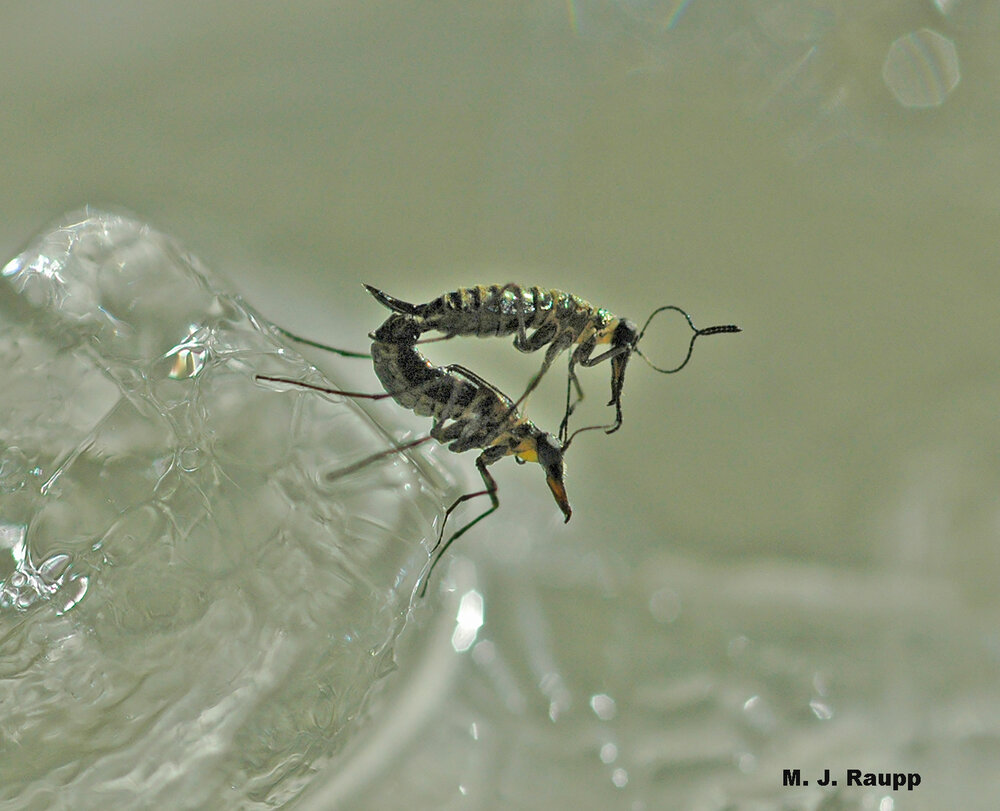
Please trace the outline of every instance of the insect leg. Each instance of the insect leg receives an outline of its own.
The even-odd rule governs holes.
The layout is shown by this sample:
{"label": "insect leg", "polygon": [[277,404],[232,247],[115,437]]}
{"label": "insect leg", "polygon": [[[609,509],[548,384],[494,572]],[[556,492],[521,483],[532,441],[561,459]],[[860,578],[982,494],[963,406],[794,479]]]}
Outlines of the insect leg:
{"label": "insect leg", "polygon": [[626,351],[627,347],[622,346],[610,349],[595,357],[590,358],[580,359],[581,365],[590,368],[606,360],[610,360]]}
{"label": "insect leg", "polygon": [[611,383],[612,395],[607,405],[614,405],[616,410],[616,418],[614,423],[604,427],[608,434],[613,433],[620,428],[623,420],[622,413],[621,399],[623,387],[625,369],[630,356],[630,348],[626,346],[618,346],[610,349],[595,357],[582,357],[577,359],[581,365],[589,368],[607,360],[612,360],[612,378]]}
{"label": "insect leg", "polygon": [[[450,373],[464,377],[472,383],[493,394],[502,405],[509,408],[502,418],[504,422],[514,412],[516,408],[508,396],[491,383],[465,367],[458,364],[451,364],[445,368]],[[482,419],[466,419],[458,439],[467,441],[471,439],[476,443],[467,445],[461,441],[458,447],[450,445],[449,450],[458,453],[469,450],[473,447],[481,447],[476,439],[484,427]],[[523,463],[519,458],[514,458]]]}
{"label": "insect leg", "polygon": [[521,345],[527,341],[526,330],[526,326],[524,314],[524,292],[520,285],[513,283],[507,283],[500,288],[497,304],[498,311],[502,314],[503,309],[502,304],[503,295],[508,291],[514,292],[517,298],[517,307],[518,327],[514,342],[516,348],[521,349]]}
{"label": "insect leg", "polygon": [[[584,398],[584,394],[581,385],[575,372],[576,356],[576,352],[569,356],[566,396],[566,408],[563,419],[559,428],[559,440],[564,443],[568,432],[568,422],[570,417],[578,403]],[[571,393],[574,386],[576,390],[576,399],[571,402]]]}
{"label": "insect leg", "polygon": [[464,377],[473,383],[491,391],[498,396],[505,402],[509,402],[510,398],[493,384],[467,368],[458,364],[450,364],[444,368],[448,371]]}
{"label": "insect leg", "polygon": [[325,475],[326,481],[334,481],[364,468],[374,462],[386,457],[409,450],[435,438],[432,434],[417,439],[395,445],[391,448],[369,456],[340,470],[330,472]]}
{"label": "insect leg", "polygon": [[[479,522],[499,508],[498,488],[495,480],[486,468],[502,456],[490,456],[485,451],[476,460],[476,465],[479,470],[486,489],[462,495],[447,509],[437,543],[431,551],[433,559],[419,594],[422,599],[425,595],[430,579],[435,567],[452,543]],[[455,532],[442,544],[444,529],[451,514],[461,503],[487,494],[491,501],[491,507]]]}
{"label": "insect leg", "polygon": [[415,345],[438,342],[453,339],[457,334],[451,333],[433,338],[422,338],[415,341],[412,343]]}
{"label": "insect leg", "polygon": [[537,328],[530,337],[518,335],[515,338],[514,344],[515,348],[524,353],[532,353],[554,340],[558,332],[558,326],[554,323],[547,323]]}
{"label": "insect leg", "polygon": [[520,406],[539,384],[541,380],[556,357],[572,343],[572,334],[566,333],[551,344],[547,350],[540,369],[529,382],[528,387],[517,400],[508,412],[508,417]]}

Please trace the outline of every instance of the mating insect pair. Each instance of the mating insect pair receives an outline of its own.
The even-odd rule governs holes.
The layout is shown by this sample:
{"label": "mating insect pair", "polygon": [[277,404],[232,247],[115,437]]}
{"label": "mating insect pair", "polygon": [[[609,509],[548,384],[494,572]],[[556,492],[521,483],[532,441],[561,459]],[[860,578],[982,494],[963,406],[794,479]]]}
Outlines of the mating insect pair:
{"label": "mating insect pair", "polygon": [[[349,474],[374,461],[434,439],[457,453],[477,448],[483,450],[476,461],[485,489],[460,496],[447,510],[433,550],[434,557],[420,593],[424,596],[433,569],[451,543],[499,507],[498,488],[487,467],[507,455],[519,462],[537,462],[543,467],[548,485],[567,522],[572,514],[564,486],[564,455],[577,433],[603,427],[610,434],[622,424],[621,397],[626,365],[633,351],[648,361],[637,346],[654,315],[666,310],[675,310],[683,315],[693,332],[685,359],[673,369],[653,368],[662,373],[678,372],[690,359],[696,338],[703,335],[740,331],[737,326],[721,326],[698,330],[686,312],[672,305],[655,309],[641,331],[633,324],[566,292],[510,284],[501,286],[462,288],[420,306],[404,302],[366,284],[371,295],[394,312],[374,334],[370,358],[386,394],[347,392],[278,377],[258,375],[256,379],[357,398],[380,400],[390,397],[419,416],[430,416],[435,423],[428,435],[367,458],[338,472],[338,476]],[[514,346],[524,353],[548,346],[542,367],[516,402],[481,377],[460,365],[435,366],[415,349],[418,343],[467,335],[488,337],[515,335]],[[565,411],[558,438],[541,430],[518,413],[518,406],[536,387],[555,358],[575,343],[577,347],[570,357]],[[616,408],[616,421],[610,426],[590,426],[568,434],[568,421],[583,393],[575,373],[575,365],[592,366],[611,360],[611,401]],[[456,531],[443,543],[444,529],[453,511],[463,502],[485,495],[490,498],[491,507]],[[279,328],[280,332],[294,340],[348,357],[370,357],[324,345]],[[441,332],[440,338],[421,339],[429,331]],[[600,355],[592,356],[598,345],[609,346]],[[570,402],[574,386],[578,397]]]}

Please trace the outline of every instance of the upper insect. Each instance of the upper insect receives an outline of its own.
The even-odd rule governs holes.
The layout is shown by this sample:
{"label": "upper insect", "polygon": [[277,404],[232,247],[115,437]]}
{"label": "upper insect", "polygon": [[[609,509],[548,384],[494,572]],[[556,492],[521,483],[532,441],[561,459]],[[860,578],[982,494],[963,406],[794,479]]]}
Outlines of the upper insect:
{"label": "upper insect", "polygon": [[[671,305],[660,307],[651,314],[640,331],[630,319],[621,318],[574,295],[559,290],[510,284],[468,287],[449,292],[425,304],[413,304],[396,298],[370,285],[364,287],[389,310],[410,317],[421,335],[431,331],[440,332],[443,340],[458,336],[496,337],[514,334],[514,347],[523,352],[533,352],[547,345],[542,365],[514,406],[518,407],[536,387],[556,357],[571,346],[577,345],[569,360],[565,411],[559,432],[560,439],[567,439],[569,418],[583,393],[575,372],[575,365],[590,367],[607,360],[611,361],[611,398],[607,404],[616,408],[615,423],[604,427],[607,433],[615,432],[622,424],[621,400],[626,368],[633,352],[660,373],[672,373],[684,368],[691,356],[695,340],[702,335],[741,331],[732,325],[697,329],[684,309]],[[637,347],[654,316],[666,310],[675,310],[685,318],[693,333],[686,357],[677,367],[666,369],[654,366]],[[577,396],[574,402],[571,393],[575,387]],[[599,347],[608,347],[595,355]]]}

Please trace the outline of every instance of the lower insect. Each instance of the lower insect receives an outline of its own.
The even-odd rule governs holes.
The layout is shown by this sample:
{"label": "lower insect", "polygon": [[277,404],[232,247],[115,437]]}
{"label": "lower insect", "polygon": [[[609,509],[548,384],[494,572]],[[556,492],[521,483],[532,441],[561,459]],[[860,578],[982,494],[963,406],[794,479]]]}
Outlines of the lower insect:
{"label": "lower insect", "polygon": [[[421,597],[425,594],[433,570],[451,544],[499,507],[498,486],[487,468],[508,455],[518,461],[537,463],[542,467],[548,487],[567,522],[572,512],[564,485],[564,453],[570,442],[563,443],[519,414],[512,400],[490,383],[464,367],[456,365],[438,367],[422,356],[414,345],[419,334],[413,319],[394,313],[372,336],[371,354],[375,372],[387,393],[375,394],[342,391],[280,377],[256,375],[257,381],[281,383],[325,393],[374,400],[392,398],[419,416],[432,417],[433,425],[428,435],[371,456],[336,473],[337,478],[354,472],[379,459],[433,440],[440,442],[456,453],[477,449],[482,450],[475,462],[483,482],[483,489],[459,496],[447,509],[432,554],[433,558],[420,592]],[[453,512],[463,503],[482,496],[489,497],[491,506],[444,540],[445,528]]]}

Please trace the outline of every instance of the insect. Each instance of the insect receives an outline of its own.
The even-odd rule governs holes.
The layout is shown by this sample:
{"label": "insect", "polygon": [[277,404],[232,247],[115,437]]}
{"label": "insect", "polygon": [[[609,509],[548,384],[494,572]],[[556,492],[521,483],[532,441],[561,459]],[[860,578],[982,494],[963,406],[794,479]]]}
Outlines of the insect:
{"label": "insect", "polygon": [[[519,415],[512,400],[487,381],[459,365],[435,366],[415,348],[420,332],[417,322],[407,316],[393,314],[372,335],[371,355],[375,372],[387,393],[381,394],[347,392],[280,377],[257,375],[255,380],[288,384],[325,393],[372,400],[390,398],[419,416],[432,417],[433,425],[428,435],[366,458],[336,473],[334,477],[346,475],[386,456],[414,447],[432,439],[446,445],[451,452],[460,453],[477,448],[482,450],[475,463],[483,481],[484,489],[462,495],[447,508],[435,546],[431,551],[433,559],[420,593],[423,598],[435,566],[452,543],[499,507],[498,486],[487,468],[507,455],[522,463],[535,462],[541,466],[554,499],[568,522],[572,513],[564,485],[564,453],[568,446]],[[492,506],[454,532],[443,544],[445,526],[452,513],[461,503],[487,495]]]}
{"label": "insect", "polygon": [[[610,435],[622,426],[622,392],[626,367],[633,352],[640,356],[657,372],[668,374],[681,370],[691,358],[695,341],[699,336],[742,331],[736,325],[727,325],[698,329],[685,311],[673,305],[661,306],[650,315],[640,331],[633,322],[596,307],[579,297],[559,290],[510,284],[469,287],[449,292],[425,304],[414,304],[400,300],[370,285],[364,285],[372,296],[390,310],[413,319],[421,335],[430,331],[442,333],[441,340],[459,336],[494,337],[514,335],[513,345],[521,352],[530,353],[547,346],[542,365],[513,406],[517,408],[537,386],[557,356],[575,344],[576,348],[569,357],[565,412],[559,428],[559,439],[566,440],[570,416],[584,395],[576,373],[576,366],[591,367],[606,361],[611,362],[611,398],[608,405],[616,408],[615,423],[603,427]],[[677,367],[667,369],[657,367],[639,350],[638,345],[653,318],[667,309],[677,311],[685,318],[693,333],[685,358]],[[594,356],[596,349],[605,346],[605,350]],[[574,387],[577,399],[570,401]]]}

